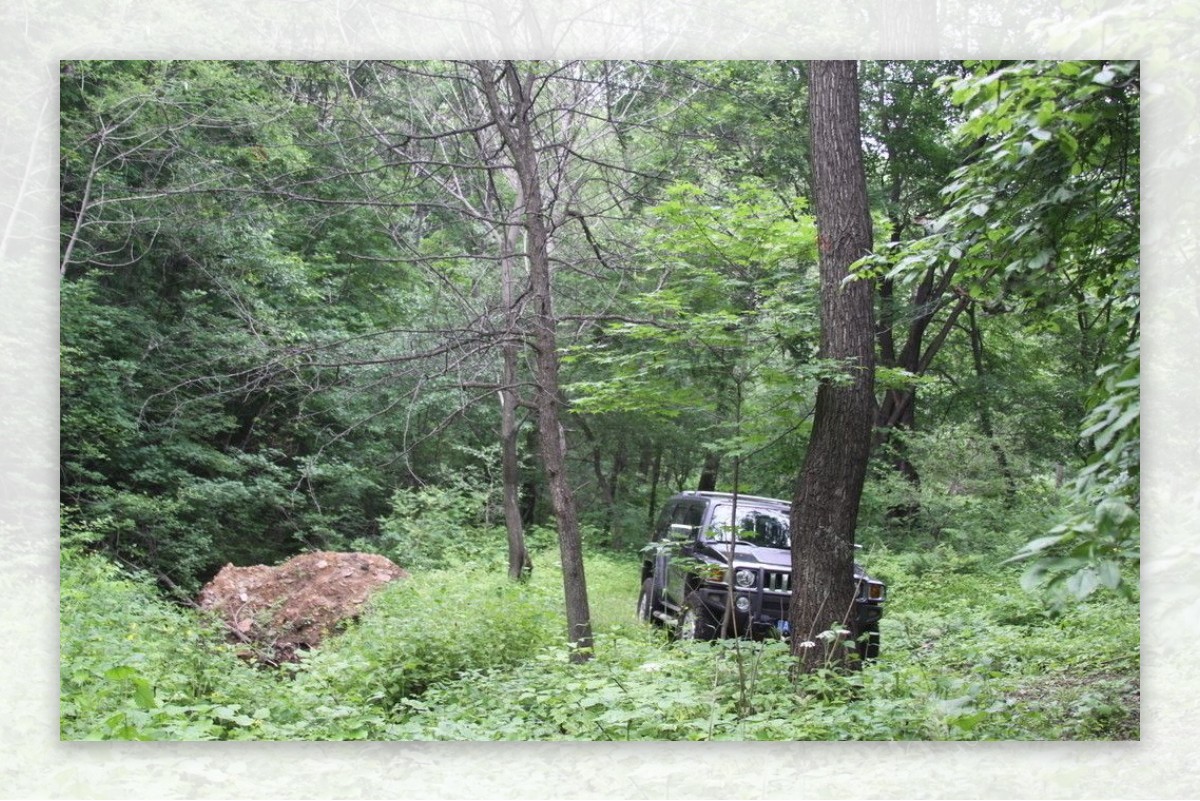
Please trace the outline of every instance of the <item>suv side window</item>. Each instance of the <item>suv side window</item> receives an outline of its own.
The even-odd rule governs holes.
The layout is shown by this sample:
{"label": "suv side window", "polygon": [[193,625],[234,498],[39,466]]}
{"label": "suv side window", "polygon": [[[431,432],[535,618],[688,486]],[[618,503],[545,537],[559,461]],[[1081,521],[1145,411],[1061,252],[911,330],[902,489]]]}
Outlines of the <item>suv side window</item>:
{"label": "suv side window", "polygon": [[686,525],[691,529],[693,537],[697,534],[702,523],[705,507],[704,503],[693,503],[685,502],[677,504],[671,514],[671,523]]}
{"label": "suv side window", "polygon": [[672,515],[675,505],[673,504],[667,504],[661,511],[657,518],[654,529],[654,540],[663,540],[667,538],[669,526],[672,521]]}

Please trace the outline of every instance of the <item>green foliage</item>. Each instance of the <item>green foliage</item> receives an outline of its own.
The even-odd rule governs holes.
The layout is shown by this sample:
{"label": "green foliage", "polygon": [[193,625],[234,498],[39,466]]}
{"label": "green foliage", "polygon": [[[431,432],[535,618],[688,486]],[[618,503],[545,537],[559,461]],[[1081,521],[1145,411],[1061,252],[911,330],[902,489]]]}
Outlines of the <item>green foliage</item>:
{"label": "green foliage", "polygon": [[503,531],[495,526],[484,526],[484,514],[493,500],[488,490],[458,479],[451,484],[398,490],[392,495],[390,512],[381,521],[381,532],[377,539],[354,541],[351,546],[380,553],[411,570],[435,569],[460,562],[495,556],[504,541]]}
{"label": "green foliage", "polygon": [[378,593],[361,621],[280,673],[245,667],[194,614],[154,601],[149,586],[120,576],[100,558],[69,553],[64,559],[62,724],[64,739],[227,739],[674,740],[1121,739],[1137,737],[1138,618],[1136,607],[1112,597],[1056,610],[1015,589],[1015,570],[997,565],[999,558],[944,544],[931,551],[873,550],[863,555],[872,573],[889,582],[889,610],[882,623],[883,654],[859,671],[798,674],[784,642],[667,642],[661,631],[634,620],[637,568],[629,559],[592,557],[587,561],[597,635],[595,659],[584,665],[572,663],[560,642],[559,575],[549,554],[538,554],[533,585],[513,585],[500,571],[466,567],[420,574]]}
{"label": "green foliage", "polygon": [[[913,280],[940,264],[955,275],[961,296],[991,314],[1020,313],[1024,327],[1023,342],[1050,334],[1073,349],[1059,356],[1069,376],[1100,376],[1080,427],[1087,461],[1075,483],[1074,513],[1045,536],[1034,537],[1014,558],[1033,561],[1023,581],[1030,588],[1045,586],[1060,604],[1066,597],[1083,598],[1100,587],[1127,591],[1121,575],[1138,561],[1137,487],[1138,465],[1139,198],[1139,70],[1136,62],[976,62],[972,74],[943,82],[964,117],[954,134],[967,156],[942,189],[944,208],[924,238],[866,262],[863,274]],[[1085,414],[1075,388],[1077,412],[1051,397],[1068,388],[1061,377],[1038,377],[1039,370],[1027,370],[1033,381],[1022,380],[1022,403],[1029,404],[1028,386],[1047,387],[1038,394],[1067,411]],[[1052,423],[1024,414],[1029,422],[1014,429],[1043,432]],[[1032,443],[1025,448],[1031,454],[1046,450]],[[1073,325],[1069,340],[1061,333]]]}
{"label": "green foliage", "polygon": [[693,181],[715,176],[733,184],[749,175],[792,195],[802,193],[808,173],[806,117],[807,79],[802,61],[679,61],[657,66],[656,74],[662,93],[693,94],[691,103],[670,103],[670,127],[665,132],[671,144],[671,173]]}
{"label": "green foliage", "polygon": [[1139,494],[1138,480],[1140,473],[1140,342],[1134,342],[1126,351],[1122,362],[1105,365],[1096,372],[1101,382],[1092,392],[1093,405],[1083,423],[1082,438],[1091,442],[1091,458],[1076,480],[1076,493],[1082,497],[1097,495],[1105,497],[1120,497],[1135,505]]}
{"label": "green foliage", "polygon": [[[600,417],[622,416],[654,428],[677,453],[689,446],[700,454],[719,453],[727,459],[770,451],[770,458],[787,460],[807,430],[806,423],[816,382],[842,373],[839,365],[815,359],[818,335],[815,280],[811,268],[816,262],[816,233],[805,201],[756,178],[744,178],[735,185],[681,182],[666,187],[663,202],[646,210],[653,224],[644,235],[650,256],[639,285],[649,288],[628,298],[627,320],[606,325],[603,335],[568,350],[563,362],[580,371],[568,387],[574,411]],[[758,460],[763,483],[780,477],[779,461]]]}
{"label": "green foliage", "polygon": [[729,387],[731,373],[746,368],[748,343],[770,346],[773,341],[784,341],[802,353],[802,339],[813,339],[816,325],[806,266],[815,262],[815,230],[800,198],[786,204],[760,182],[746,179],[733,189],[711,193],[697,184],[683,183],[668,186],[666,201],[648,211],[656,224],[646,235],[656,257],[645,282],[655,288],[630,299],[632,312],[647,321],[608,324],[603,340],[571,349],[564,362],[601,370],[599,379],[574,381],[569,388],[575,410],[589,413],[627,411],[676,419],[684,410],[728,410],[728,401],[714,396],[713,388]]}
{"label": "green foliage", "polygon": [[330,65],[257,62],[87,62],[64,62],[62,74],[62,487],[64,498],[101,538],[95,544],[192,590],[223,563],[275,562],[305,547],[332,547],[372,532],[403,472],[389,444],[403,439],[379,410],[396,404],[396,388],[376,366],[365,367],[353,386],[339,367],[317,365],[349,358],[341,343],[352,342],[360,355],[383,338],[378,331],[408,313],[421,315],[400,274],[362,266],[388,240],[372,211],[345,205],[334,215],[313,211],[303,199],[336,202],[350,186],[337,172],[327,115],[338,83]]}
{"label": "green foliage", "polygon": [[[946,188],[961,208],[971,203],[971,213],[991,219],[1013,199],[1022,202],[1021,219],[1005,236],[1022,259],[1004,267],[1009,276],[1034,270],[1075,269],[1081,319],[1094,314],[1108,354],[1114,341],[1131,342],[1125,353],[1102,362],[1081,436],[1091,454],[1075,485],[1076,505],[1084,508],[1044,536],[1031,541],[1013,558],[1034,562],[1022,581],[1028,588],[1045,587],[1060,604],[1067,598],[1083,599],[1100,587],[1132,592],[1121,578],[1127,564],[1136,567],[1139,559],[1138,480],[1140,350],[1138,344],[1138,196],[1135,189],[1138,167],[1138,65],[1134,62],[1065,62],[1055,65],[1016,65],[958,84],[955,99],[977,111],[963,133],[991,138],[978,169],[961,172],[961,181]],[[1007,188],[1017,176],[1033,177],[1046,194],[1037,198]],[[980,193],[987,176],[999,188],[996,197]],[[1011,210],[1000,212],[1000,220],[1017,217]]]}
{"label": "green foliage", "polygon": [[[565,623],[557,607],[558,589],[548,582],[526,585],[510,582],[502,572],[457,565],[453,570],[422,573],[384,589],[372,599],[370,613],[359,623],[309,657],[295,676],[293,691],[306,707],[325,705],[363,706],[389,713],[435,683],[456,679],[465,673],[519,663],[548,643],[559,640]],[[314,724],[339,737],[336,721],[311,720],[303,708],[291,710],[288,719],[277,713],[274,719],[285,729],[293,723],[298,734]]]}
{"label": "green foliage", "polygon": [[1102,384],[1094,393],[1095,404],[1084,421],[1083,437],[1091,439],[1091,458],[1076,479],[1073,488],[1075,512],[1043,536],[1026,543],[1010,561],[1030,560],[1032,564],[1022,578],[1022,585],[1031,591],[1046,591],[1054,604],[1061,605],[1069,599],[1082,600],[1103,587],[1131,598],[1136,591],[1136,576],[1132,576],[1140,562],[1139,477],[1140,411],[1140,347],[1135,343],[1127,352],[1125,362],[1104,367],[1099,372]]}
{"label": "green foliage", "polygon": [[[364,65],[351,70],[357,100],[346,96],[347,77],[332,63],[84,61],[62,67],[62,492],[97,546],[193,589],[223,562],[275,562],[305,547],[362,547],[426,567],[490,553],[498,520],[490,475],[454,480],[494,443],[498,420],[491,393],[463,388],[494,381],[495,351],[486,349],[498,292],[492,263],[466,257],[494,251],[494,230],[447,211],[445,194],[384,162],[394,158],[352,129],[362,114],[414,130],[437,129],[404,96],[439,110],[435,81],[452,67],[430,62],[418,72]],[[792,62],[680,62],[669,65],[607,65],[630,81],[612,99],[666,127],[625,126],[593,137],[604,158],[650,175],[627,214],[604,215],[593,243],[562,233],[561,258],[578,268],[559,271],[562,313],[588,319],[563,357],[569,401],[596,437],[585,445],[574,422],[566,425],[573,450],[593,446],[597,459],[575,459],[570,468],[595,545],[637,540],[653,496],[691,485],[705,456],[722,455],[722,486],[736,455],[744,487],[786,496],[805,449],[815,386],[839,370],[816,360],[815,230],[807,213],[803,65]],[[1119,363],[1136,283],[1136,186],[1137,72],[1131,65],[1084,62],[961,65],[949,62],[872,62],[863,68],[865,138],[879,215],[904,242],[936,186],[949,185],[935,234],[880,262],[901,283],[913,268],[960,259],[961,288],[984,304],[991,353],[986,378],[975,379],[965,349],[950,336],[935,375],[882,367],[881,387],[917,387],[924,431],[947,438],[964,430],[981,402],[994,407],[997,432],[1019,479],[1080,460],[1070,422],[1085,412],[1080,386],[1099,366]],[[534,463],[521,468],[529,524],[549,522]],[[965,496],[942,496],[935,481],[928,497],[939,530],[953,530]],[[470,338],[437,376],[414,353],[442,347],[457,331]],[[623,277],[603,294],[589,271],[602,266]],[[1127,414],[1118,411],[1121,449],[1135,455]],[[946,449],[941,458],[974,463],[983,443],[975,437],[963,458]],[[622,321],[590,323],[601,308]]]}
{"label": "green foliage", "polygon": [[882,218],[875,225],[881,243],[908,241],[921,232],[919,219],[932,213],[947,174],[958,165],[958,156],[952,142],[954,127],[962,122],[961,117],[945,92],[939,91],[938,82],[962,72],[962,65],[959,61],[867,61],[860,64],[864,159],[874,208]]}
{"label": "green foliage", "polygon": [[60,573],[60,728],[62,739],[209,740],[260,736],[267,711],[255,688],[263,684],[262,678],[240,662],[221,638],[221,633],[202,618],[156,599],[148,582],[122,575],[103,558],[69,549],[63,552]]}
{"label": "green foliage", "polygon": [[[862,272],[893,284],[886,325],[902,330],[931,305],[969,299],[988,340],[981,371],[955,325],[931,369],[885,364],[879,387],[916,390],[921,402],[916,428],[893,435],[922,477],[919,487],[882,470],[870,477],[857,532],[869,567],[892,586],[881,660],[856,673],[795,676],[781,643],[672,644],[632,619],[638,572],[630,563],[657,505],[672,491],[691,487],[705,457],[722,456],[719,484],[727,487],[736,455],[743,491],[787,497],[799,470],[816,385],[841,369],[817,360],[816,234],[807,212],[806,75],[797,62],[685,62],[586,66],[620,75],[608,100],[645,117],[587,129],[596,163],[579,173],[578,197],[555,197],[557,309],[574,333],[563,356],[571,482],[578,492],[597,644],[594,662],[576,665],[563,645],[553,522],[523,416],[521,494],[535,565],[532,584],[507,583],[495,461],[497,336],[504,330],[490,215],[454,215],[441,182],[396,164],[402,153],[361,136],[364,119],[394,131],[436,132],[452,115],[437,83],[452,67],[252,62],[65,61],[61,81],[62,735],[68,739],[1036,739],[1136,737],[1138,508],[1138,66],[1123,62],[876,62],[863,66],[864,137],[878,229],[889,238]],[[119,573],[97,551],[193,592],[222,563],[273,563],[311,547],[383,552],[416,574],[377,598],[363,620],[294,667],[260,672],[241,664],[209,621],[162,602],[147,578]],[[614,203],[599,162],[626,167],[637,198]],[[947,285],[925,305],[904,300],[932,277]],[[564,210],[567,203],[594,214],[588,236]],[[1069,496],[1055,490],[1056,471],[1073,480]],[[455,183],[477,205],[479,185]]]}
{"label": "green foliage", "polygon": [[952,85],[953,99],[970,113],[958,133],[961,141],[981,143],[969,163],[960,168],[943,191],[950,205],[937,225],[951,232],[964,256],[969,256],[975,274],[1002,275],[1022,300],[1045,303],[1052,286],[1037,277],[1056,272],[1078,283],[1075,293],[1094,293],[1096,308],[1115,302],[1116,327],[1126,331],[1136,310],[1138,258],[1138,70],[1136,62],[1039,62],[1000,66],[982,63],[975,74]]}
{"label": "green foliage", "polygon": [[1136,710],[1137,614],[1122,604],[1085,605],[1055,617],[1027,596],[1007,588],[1013,571],[997,570],[995,559],[977,559],[943,546],[918,575],[910,558],[882,551],[870,555],[871,570],[891,582],[892,607],[882,625],[885,651],[881,659],[850,675],[826,670],[798,675],[785,643],[665,643],[657,631],[629,624],[609,629],[598,637],[596,659],[585,666],[571,665],[564,650],[553,648],[514,670],[482,672],[433,688],[407,706],[407,716],[390,730],[396,737],[417,739],[734,740],[938,739],[959,740],[1136,737]]}

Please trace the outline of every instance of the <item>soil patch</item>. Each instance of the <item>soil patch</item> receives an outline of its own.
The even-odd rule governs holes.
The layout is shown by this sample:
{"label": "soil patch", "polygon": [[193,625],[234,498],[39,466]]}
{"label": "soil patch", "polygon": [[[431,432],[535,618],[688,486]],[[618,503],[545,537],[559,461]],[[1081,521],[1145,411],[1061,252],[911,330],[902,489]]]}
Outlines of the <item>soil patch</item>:
{"label": "soil patch", "polygon": [[380,587],[394,580],[408,577],[409,573],[383,556],[363,553],[316,552],[299,555],[275,567],[262,565],[238,567],[228,563],[201,591],[198,600],[199,607],[216,612],[230,630],[230,638],[247,645],[242,656],[269,664],[297,660],[297,653],[315,647],[345,621],[358,615],[369,596]]}

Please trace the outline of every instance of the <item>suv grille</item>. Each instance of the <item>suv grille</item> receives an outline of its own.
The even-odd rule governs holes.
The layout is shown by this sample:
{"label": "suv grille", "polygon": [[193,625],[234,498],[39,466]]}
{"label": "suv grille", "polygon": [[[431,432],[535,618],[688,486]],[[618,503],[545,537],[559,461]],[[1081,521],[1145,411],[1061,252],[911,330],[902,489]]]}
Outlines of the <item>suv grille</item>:
{"label": "suv grille", "polygon": [[780,571],[764,571],[763,576],[763,592],[787,593],[790,592],[790,572]]}

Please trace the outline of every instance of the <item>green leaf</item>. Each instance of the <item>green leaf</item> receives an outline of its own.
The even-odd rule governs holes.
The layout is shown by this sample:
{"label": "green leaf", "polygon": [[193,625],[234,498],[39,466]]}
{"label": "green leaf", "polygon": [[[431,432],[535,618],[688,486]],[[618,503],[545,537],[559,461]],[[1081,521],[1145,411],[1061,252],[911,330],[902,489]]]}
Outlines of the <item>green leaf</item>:
{"label": "green leaf", "polygon": [[1039,554],[1062,541],[1069,535],[1065,533],[1052,536],[1038,538],[1027,543],[1013,556],[1005,560],[1004,563],[1009,563],[1031,557]]}
{"label": "green leaf", "polygon": [[1066,589],[1078,599],[1085,599],[1100,586],[1100,577],[1096,570],[1090,567],[1085,567],[1069,577],[1066,582]]}
{"label": "green leaf", "polygon": [[1103,560],[1097,566],[1097,571],[1100,582],[1104,587],[1115,590],[1120,585],[1122,580],[1119,566],[1115,561],[1109,560]]}
{"label": "green leaf", "polygon": [[129,666],[118,666],[107,670],[104,674],[105,678],[115,681],[129,680],[137,678],[140,676],[137,670]]}
{"label": "green leaf", "polygon": [[152,687],[148,681],[142,678],[133,679],[135,703],[142,709],[147,710],[154,708],[157,705],[154,692]]}

